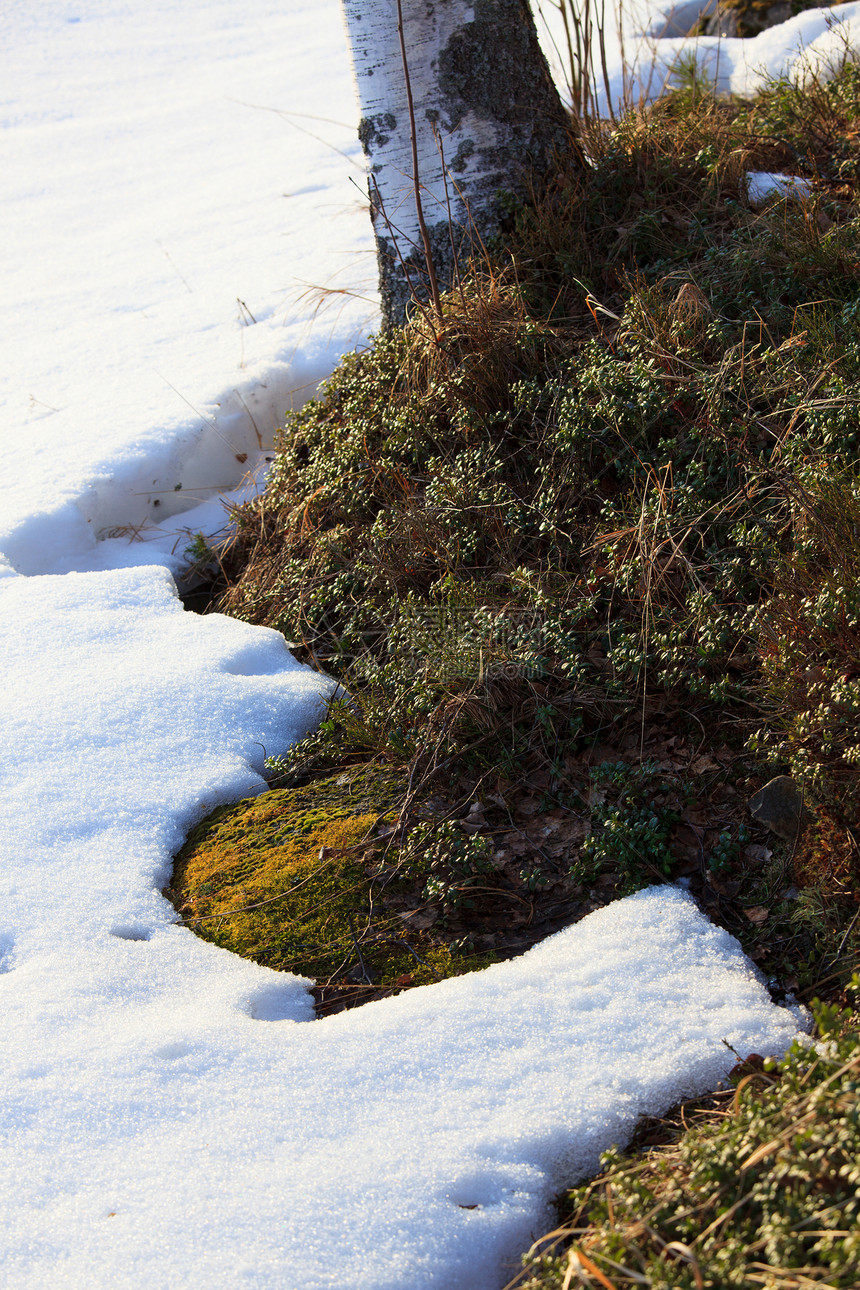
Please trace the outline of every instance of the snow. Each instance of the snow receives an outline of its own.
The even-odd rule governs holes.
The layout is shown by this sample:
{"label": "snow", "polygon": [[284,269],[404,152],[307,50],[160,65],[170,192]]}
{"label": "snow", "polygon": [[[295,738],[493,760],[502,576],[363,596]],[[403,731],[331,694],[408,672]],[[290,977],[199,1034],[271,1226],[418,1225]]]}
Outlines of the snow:
{"label": "snow", "polygon": [[699,66],[714,82],[718,91],[728,91],[742,95],[750,95],[774,78],[785,77],[803,84],[816,75],[826,78],[830,69],[838,65],[846,51],[860,46],[860,3],[855,2],[822,9],[813,9],[796,15],[779,26],[767,29],[754,38],[699,37],[694,42],[676,38],[659,41],[657,66],[668,70],[683,52],[694,52]]}
{"label": "snow", "polygon": [[[544,1223],[556,1188],[596,1168],[601,1149],[628,1140],[637,1117],[714,1086],[735,1060],[729,1050],[781,1053],[799,1029],[797,1016],[774,1006],[735,942],[708,923],[681,889],[658,888],[605,909],[515,961],[315,1022],[306,981],[243,961],[195,938],[160,893],[187,829],[216,805],[264,790],[263,757],[282,751],[316,722],[328,683],[294,661],[276,632],[183,612],[174,584],[190,537],[225,525],[220,489],[254,490],[277,421],[375,324],[375,271],[346,50],[336,0],[149,1],[6,0],[3,55],[4,233],[0,263],[2,470],[0,474],[0,640],[2,644],[0,890],[4,1283],[10,1287],[194,1286],[372,1290],[497,1290]],[[696,42],[697,56],[719,68],[720,84],[752,87],[763,68],[808,77],[857,33],[858,5],[804,14],[751,42]],[[627,25],[657,38],[658,68],[671,66],[687,16],[657,2]],[[621,52],[612,47],[612,85],[621,92]],[[338,290],[321,311],[309,285]]]}
{"label": "snow", "polygon": [[811,193],[811,184],[802,178],[783,174],[778,172],[755,172],[748,172],[746,177],[747,199],[752,207],[757,208],[763,205],[774,195],[784,198],[803,199]]}
{"label": "snow", "polygon": [[[860,3],[855,2],[817,9],[810,9],[750,39],[686,35],[702,13],[713,11],[713,0],[623,0],[623,24],[608,14],[615,9],[607,5],[605,27],[606,73],[613,105],[634,104],[656,97],[671,80],[680,60],[694,57],[697,65],[715,84],[718,91],[750,96],[772,78],[784,77],[804,83],[813,76],[826,77],[846,52],[860,47]],[[557,80],[563,84],[567,78],[563,25],[552,0],[536,0],[542,19],[543,44]],[[599,56],[594,54],[598,110],[607,112],[607,97]]]}
{"label": "snow", "polygon": [[[25,574],[50,572],[73,555],[83,568],[98,536],[120,527],[154,523],[238,481],[242,457],[267,446],[286,405],[307,396],[343,352],[364,336],[375,318],[373,240],[360,189],[363,171],[346,47],[336,3],[206,0],[197,3],[45,0],[5,6],[3,76],[4,226],[0,322],[4,359],[0,388],[4,467],[0,481],[0,549]],[[301,293],[315,286],[349,291],[314,324],[314,302]]]}
{"label": "snow", "polygon": [[188,825],[219,803],[260,790],[264,748],[300,735],[318,703],[319,679],[291,659],[280,635],[220,617],[184,614],[166,570],[150,569],[6,579],[0,586],[2,647],[16,685],[6,701],[7,748],[0,781],[8,812],[3,837],[2,991],[5,1065],[4,1268],[7,1286],[198,1285],[269,1287],[497,1287],[549,1214],[548,1203],[561,1182],[596,1169],[601,1149],[628,1138],[639,1113],[661,1113],[681,1097],[715,1086],[734,1059],[727,1048],[781,1053],[798,1030],[795,1016],[773,1004],[732,938],[709,924],[682,891],[655,889],[596,914],[517,960],[315,1023],[304,980],[255,966],[195,938],[159,893]]}

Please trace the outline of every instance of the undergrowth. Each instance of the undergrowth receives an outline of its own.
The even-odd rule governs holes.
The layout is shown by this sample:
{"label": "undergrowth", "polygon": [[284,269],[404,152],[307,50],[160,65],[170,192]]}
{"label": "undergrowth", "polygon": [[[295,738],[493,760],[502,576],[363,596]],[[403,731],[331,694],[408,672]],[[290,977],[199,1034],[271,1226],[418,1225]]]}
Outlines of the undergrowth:
{"label": "undergrowth", "polygon": [[[857,965],[860,802],[860,213],[857,203],[858,66],[848,58],[832,78],[770,85],[751,103],[718,98],[697,78],[612,124],[581,120],[572,158],[530,205],[513,211],[507,241],[467,268],[436,319],[425,313],[342,362],[317,399],[287,420],[264,496],[236,510],[233,546],[217,554],[229,580],[217,608],[282,631],[298,656],[342,682],[320,728],[269,767],[273,784],[306,790],[337,775],[393,775],[402,788],[386,826],[384,851],[354,873],[380,891],[363,926],[313,952],[355,974],[394,917],[421,932],[422,954],[507,955],[637,887],[680,877],[713,917],[739,937],[777,995],[837,997]],[[856,1060],[852,1041],[833,1038],[811,1066],[807,1053],[739,1088],[734,1110],[656,1163],[611,1162],[609,1173],[576,1201],[576,1255],[542,1253],[529,1269],[533,1290],[582,1284],[684,1286],[856,1284],[856,1235],[839,1235],[856,1193]],[[790,846],[755,824],[745,808],[748,795],[777,773],[801,784],[809,823]],[[810,195],[750,206],[744,176],[752,170],[788,170],[809,180]]]}
{"label": "undergrowth", "polygon": [[[775,84],[750,105],[718,100],[695,81],[611,127],[593,125],[581,143],[589,164],[571,164],[533,206],[519,211],[504,263],[481,263],[445,301],[441,321],[419,314],[407,328],[379,337],[371,351],[345,358],[320,397],[288,420],[263,500],[238,510],[233,582],[220,603],[228,612],[281,629],[299,656],[335,675],[345,687],[319,731],[292,751],[288,770],[299,778],[360,761],[399,765],[413,790],[444,789],[453,799],[542,777],[556,802],[582,798],[582,753],[600,742],[643,757],[650,702],[663,694],[739,752],[748,742],[763,766],[787,767],[854,828],[858,761],[857,556],[860,338],[860,235],[853,181],[840,160],[858,125],[857,68],[849,62],[813,95]],[[775,200],[753,211],[743,196],[745,170],[787,157],[816,180],[809,201]]]}

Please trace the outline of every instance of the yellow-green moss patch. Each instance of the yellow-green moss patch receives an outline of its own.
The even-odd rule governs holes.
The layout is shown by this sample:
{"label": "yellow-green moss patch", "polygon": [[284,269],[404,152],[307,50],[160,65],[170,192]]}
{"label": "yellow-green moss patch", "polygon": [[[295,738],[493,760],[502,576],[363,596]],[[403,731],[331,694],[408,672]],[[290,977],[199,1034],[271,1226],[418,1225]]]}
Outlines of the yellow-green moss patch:
{"label": "yellow-green moss patch", "polygon": [[268,966],[310,976],[323,987],[361,988],[369,998],[394,988],[423,984],[464,971],[466,965],[438,938],[405,923],[398,911],[406,884],[392,880],[389,866],[384,885],[379,882],[379,861],[389,840],[397,786],[363,774],[331,777],[304,787],[274,790],[217,810],[194,829],[176,859],[171,887],[166,892],[190,927],[204,939]]}

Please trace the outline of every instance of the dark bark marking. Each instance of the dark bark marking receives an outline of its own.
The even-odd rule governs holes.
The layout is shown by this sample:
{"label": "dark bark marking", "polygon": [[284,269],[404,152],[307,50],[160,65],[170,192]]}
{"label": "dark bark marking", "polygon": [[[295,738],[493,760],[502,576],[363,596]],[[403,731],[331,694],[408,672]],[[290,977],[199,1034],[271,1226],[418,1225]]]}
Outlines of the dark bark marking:
{"label": "dark bark marking", "polygon": [[358,128],[358,136],[366,156],[370,158],[375,147],[383,147],[388,143],[397,126],[396,117],[389,111],[362,118]]}

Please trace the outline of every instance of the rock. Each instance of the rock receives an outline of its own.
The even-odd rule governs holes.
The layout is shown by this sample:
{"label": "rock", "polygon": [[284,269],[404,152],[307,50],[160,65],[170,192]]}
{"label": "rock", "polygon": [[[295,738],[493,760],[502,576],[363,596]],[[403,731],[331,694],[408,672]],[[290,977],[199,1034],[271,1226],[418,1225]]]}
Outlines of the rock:
{"label": "rock", "polygon": [[751,38],[768,28],[781,24],[801,10],[812,6],[808,4],[797,4],[787,0],[740,0],[718,0],[716,7],[703,21],[703,35],[733,38]]}
{"label": "rock", "polygon": [[803,792],[790,776],[778,776],[770,781],[748,800],[748,809],[755,820],[783,839],[793,842],[797,840],[807,812],[804,807]]}
{"label": "rock", "polygon": [[[685,37],[697,30],[703,11],[701,0],[681,0],[667,11],[650,13],[650,26],[644,34],[653,39],[662,39],[676,37]],[[708,4],[705,8],[707,16],[711,14],[713,6]]]}

